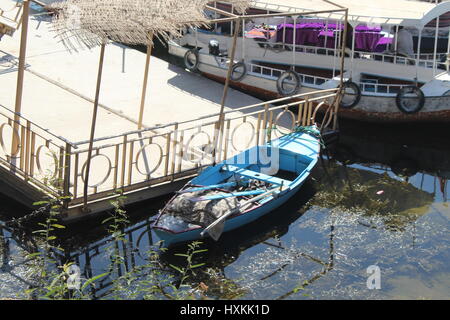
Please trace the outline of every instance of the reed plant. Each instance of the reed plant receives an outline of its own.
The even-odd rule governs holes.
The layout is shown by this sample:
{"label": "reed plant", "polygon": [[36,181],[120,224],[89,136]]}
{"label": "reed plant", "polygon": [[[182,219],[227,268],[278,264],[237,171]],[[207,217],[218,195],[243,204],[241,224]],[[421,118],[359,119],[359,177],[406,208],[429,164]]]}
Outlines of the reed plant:
{"label": "reed plant", "polygon": [[200,249],[201,242],[193,242],[188,245],[186,253],[178,253],[174,255],[185,261],[180,264],[168,264],[162,262],[161,255],[168,251],[160,243],[150,244],[145,256],[146,264],[134,266],[126,272],[122,272],[127,258],[120,253],[119,247],[127,243],[125,231],[130,222],[124,206],[126,198],[119,190],[111,202],[113,208],[107,218],[102,221],[110,237],[110,243],[106,250],[110,263],[105,272],[87,279],[82,277],[79,267],[66,258],[65,251],[58,243],[58,235],[63,234],[66,228],[59,220],[65,198],[50,198],[34,204],[38,206],[45,206],[49,208],[48,214],[43,221],[37,223],[38,229],[32,232],[37,241],[39,249],[27,256],[30,268],[29,278],[33,279],[32,284],[25,292],[25,297],[29,299],[42,300],[64,299],[79,300],[88,300],[93,299],[97,281],[102,280],[107,277],[111,278],[112,286],[104,296],[105,299],[115,300],[134,299],[157,300],[171,300],[204,299],[205,284],[197,284],[195,279],[197,275],[196,270],[204,266],[204,263],[195,262],[198,255],[204,253],[207,249]]}
{"label": "reed plant", "polygon": [[45,220],[37,224],[39,228],[33,232],[40,248],[35,252],[31,253],[27,257],[30,261],[30,278],[33,282],[29,289],[25,290],[25,296],[29,299],[52,299],[90,299],[89,294],[87,289],[98,279],[106,275],[103,274],[82,282],[80,278],[76,278],[80,273],[76,273],[77,267],[70,261],[61,262],[61,258],[64,257],[64,250],[57,242],[58,238],[57,233],[66,228],[60,221],[59,216],[61,214],[62,204],[65,199],[61,197],[57,199],[52,198],[35,203],[35,205],[42,206],[47,206],[49,210]]}

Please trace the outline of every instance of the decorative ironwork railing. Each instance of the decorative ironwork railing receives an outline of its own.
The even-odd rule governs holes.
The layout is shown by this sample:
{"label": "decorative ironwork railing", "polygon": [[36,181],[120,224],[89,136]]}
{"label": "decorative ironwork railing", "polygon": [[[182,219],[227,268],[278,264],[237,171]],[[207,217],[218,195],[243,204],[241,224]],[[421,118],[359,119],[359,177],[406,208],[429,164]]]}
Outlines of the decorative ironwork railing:
{"label": "decorative ironwork railing", "polygon": [[69,195],[64,193],[68,189],[63,184],[69,182],[64,180],[68,173],[66,165],[67,157],[67,153],[77,146],[63,137],[54,135],[47,130],[27,119],[0,105],[0,165],[22,180],[35,186],[46,193],[55,196],[64,196]]}
{"label": "decorative ironwork railing", "polygon": [[[250,68],[250,72],[258,75],[271,77],[275,79],[279,77],[285,70],[274,68],[269,67],[256,64],[252,64],[248,64]],[[328,78],[300,73],[299,73],[300,82],[305,85],[319,89],[321,85],[332,79]]]}
{"label": "decorative ironwork railing", "polygon": [[[219,114],[208,115],[194,120],[174,123],[120,134],[115,136],[98,138],[94,142],[87,198],[88,202],[107,199],[118,190],[127,193],[158,185],[196,174],[200,168],[219,162],[253,146],[260,145],[289,132],[300,126],[308,126],[317,122],[316,116],[321,109],[325,115],[320,126],[326,127],[335,125],[337,106],[339,102],[338,88],[311,92],[226,111],[224,115],[223,129],[219,131]],[[88,151],[89,141],[74,143],[53,134],[21,116],[3,107],[0,111],[0,165],[24,181],[53,196],[65,196],[71,198],[66,203],[66,207],[77,206],[84,202],[84,181]],[[298,113],[293,112],[290,108],[298,108]]]}
{"label": "decorative ironwork railing", "polygon": [[400,91],[403,87],[407,86],[407,84],[401,85],[403,84],[382,84],[366,82],[360,82],[359,85],[361,89],[362,92],[372,94],[377,93],[375,94],[380,94],[384,95],[388,94],[394,96],[396,96]]}
{"label": "decorative ironwork railing", "polygon": [[[386,53],[359,51],[355,50],[354,55],[355,59],[369,60],[406,66],[415,66],[418,60],[418,66],[424,68],[433,69],[441,67],[445,69],[445,61],[440,60],[443,54],[444,53],[439,53],[434,56],[434,54],[420,54],[420,57],[416,54],[411,57]],[[336,58],[340,58],[341,54],[341,50],[338,48],[329,48],[318,46],[314,46],[300,45],[296,44],[295,49],[296,53],[310,54],[317,55],[335,56]],[[286,48],[292,51],[293,43],[273,42],[259,41],[255,39],[253,40],[262,46],[270,48],[276,48],[276,50],[280,50],[280,48]]]}

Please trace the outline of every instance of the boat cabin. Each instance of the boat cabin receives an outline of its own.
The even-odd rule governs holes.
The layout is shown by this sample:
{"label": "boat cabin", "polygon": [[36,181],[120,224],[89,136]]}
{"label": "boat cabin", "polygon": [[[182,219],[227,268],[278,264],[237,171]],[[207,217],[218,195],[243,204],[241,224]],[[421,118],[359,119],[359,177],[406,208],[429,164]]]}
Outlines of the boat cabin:
{"label": "boat cabin", "polygon": [[[314,17],[301,16],[302,12],[326,10],[334,7],[325,1],[299,0],[282,0],[271,3],[255,0],[253,7],[246,12],[246,15],[283,13],[292,12],[293,16],[283,17],[272,17],[244,20],[238,46],[238,60],[245,61],[251,72],[259,72],[276,76],[284,70],[295,67],[300,69],[300,76],[317,88],[325,82],[338,76],[340,72],[337,61],[340,55],[339,44],[343,41],[346,46],[346,63],[345,78],[358,84],[363,92],[382,94],[394,94],[403,86],[416,82],[419,86],[431,80],[438,74],[448,69],[447,57],[450,50],[449,34],[450,30],[450,2],[438,4],[414,1],[399,0],[394,2],[389,0],[374,1],[364,1],[338,0],[333,2],[349,9],[349,24],[344,26],[342,14],[319,14]],[[188,31],[188,36],[184,40],[185,44],[222,56],[227,54],[235,24],[231,22],[215,23],[209,28]],[[227,12],[233,12],[232,6],[226,3],[215,2],[210,5]],[[209,10],[208,15],[216,20],[227,16]],[[343,40],[345,27],[347,27],[347,37]],[[212,50],[210,43],[211,39],[216,43]]]}

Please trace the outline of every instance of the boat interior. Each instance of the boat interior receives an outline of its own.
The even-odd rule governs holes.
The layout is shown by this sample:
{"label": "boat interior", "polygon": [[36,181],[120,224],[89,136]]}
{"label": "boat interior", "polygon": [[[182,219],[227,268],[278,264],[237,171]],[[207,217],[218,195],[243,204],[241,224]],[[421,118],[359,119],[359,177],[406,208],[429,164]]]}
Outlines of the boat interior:
{"label": "boat interior", "polygon": [[288,186],[300,179],[302,174],[310,168],[313,163],[313,159],[303,154],[297,153],[291,150],[273,147],[264,147],[260,146],[248,150],[228,160],[220,166],[210,167],[191,182],[194,185],[212,185],[222,183],[231,180],[237,180],[250,179],[257,180],[277,186]]}

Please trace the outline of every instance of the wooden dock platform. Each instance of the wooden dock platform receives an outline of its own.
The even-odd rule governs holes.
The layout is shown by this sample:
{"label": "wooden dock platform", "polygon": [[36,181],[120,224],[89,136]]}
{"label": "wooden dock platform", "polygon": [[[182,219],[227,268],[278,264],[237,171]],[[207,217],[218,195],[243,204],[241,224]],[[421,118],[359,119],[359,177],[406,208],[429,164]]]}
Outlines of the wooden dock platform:
{"label": "wooden dock platform", "polygon": [[[230,156],[244,149],[264,142],[299,125],[308,125],[314,122],[317,106],[336,97],[336,89],[304,95],[301,102],[289,103],[289,99],[278,99],[277,105],[259,100],[243,93],[230,89],[226,105],[225,131],[215,138],[223,86],[152,56],[149,82],[142,131],[137,128],[146,54],[115,43],[109,44],[106,51],[99,109],[87,198],[90,212],[82,211],[84,175],[87,160],[89,138],[98,64],[99,48],[70,53],[55,38],[48,19],[44,16],[32,16],[29,22],[28,43],[21,114],[14,113],[20,40],[20,31],[10,37],[4,37],[0,43],[0,173],[3,178],[0,191],[27,205],[39,200],[45,195],[68,197],[65,203],[65,216],[68,221],[111,208],[110,201],[119,189],[125,194],[129,203],[135,202],[173,192],[205,166]],[[208,149],[213,141],[217,141],[216,153]],[[290,106],[300,107],[298,115],[289,110]]]}

